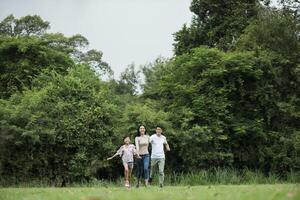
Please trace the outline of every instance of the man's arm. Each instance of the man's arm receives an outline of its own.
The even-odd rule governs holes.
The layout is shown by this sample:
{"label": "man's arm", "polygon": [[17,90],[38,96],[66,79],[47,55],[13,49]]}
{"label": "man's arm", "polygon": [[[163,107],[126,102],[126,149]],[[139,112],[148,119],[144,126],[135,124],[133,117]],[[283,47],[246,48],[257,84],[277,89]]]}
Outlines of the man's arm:
{"label": "man's arm", "polygon": [[165,137],[165,142],[164,143],[166,150],[166,151],[170,151],[170,148],[168,143]]}
{"label": "man's arm", "polygon": [[165,144],[166,151],[170,151],[170,148],[168,143]]}

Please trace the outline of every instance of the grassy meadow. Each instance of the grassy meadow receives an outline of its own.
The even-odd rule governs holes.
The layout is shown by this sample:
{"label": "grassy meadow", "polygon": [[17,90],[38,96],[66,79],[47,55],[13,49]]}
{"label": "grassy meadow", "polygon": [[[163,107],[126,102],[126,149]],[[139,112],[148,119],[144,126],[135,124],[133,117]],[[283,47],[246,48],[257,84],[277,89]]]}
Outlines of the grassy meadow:
{"label": "grassy meadow", "polygon": [[193,200],[204,199],[241,200],[265,200],[270,199],[274,200],[285,199],[300,199],[300,184],[259,184],[257,185],[228,185],[184,186],[167,186],[163,188],[160,188],[156,186],[150,186],[146,188],[143,187],[139,188],[132,188],[128,189],[121,187],[112,186],[102,187],[85,187],[49,188],[0,188],[0,200],[121,200],[133,200],[137,199],[150,200]]}

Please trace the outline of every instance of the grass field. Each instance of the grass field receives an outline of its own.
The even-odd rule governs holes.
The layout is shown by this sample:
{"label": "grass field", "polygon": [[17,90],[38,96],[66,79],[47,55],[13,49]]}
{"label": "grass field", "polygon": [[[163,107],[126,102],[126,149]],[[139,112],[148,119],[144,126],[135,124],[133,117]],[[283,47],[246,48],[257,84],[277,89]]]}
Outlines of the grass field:
{"label": "grass field", "polygon": [[248,200],[289,199],[300,200],[300,184],[276,184],[274,185],[223,185],[201,186],[167,186],[163,188],[159,188],[155,186],[149,186],[147,189],[142,187],[138,189],[135,188],[127,189],[120,187],[82,187],[60,188],[0,188],[0,200],[194,200],[203,199],[242,200]]}

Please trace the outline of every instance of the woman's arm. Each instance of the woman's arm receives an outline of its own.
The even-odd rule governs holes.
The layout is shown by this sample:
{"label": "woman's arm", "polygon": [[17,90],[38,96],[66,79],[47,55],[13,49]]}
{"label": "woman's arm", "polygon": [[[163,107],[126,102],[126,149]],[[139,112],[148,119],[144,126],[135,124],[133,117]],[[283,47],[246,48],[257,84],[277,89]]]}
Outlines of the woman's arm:
{"label": "woman's arm", "polygon": [[137,154],[137,151],[135,145],[132,145],[132,152],[134,156],[135,154],[137,158],[142,158],[138,155],[140,154]]}
{"label": "woman's arm", "polygon": [[136,150],[136,154],[139,158],[139,146],[138,137],[135,137],[135,144]]}

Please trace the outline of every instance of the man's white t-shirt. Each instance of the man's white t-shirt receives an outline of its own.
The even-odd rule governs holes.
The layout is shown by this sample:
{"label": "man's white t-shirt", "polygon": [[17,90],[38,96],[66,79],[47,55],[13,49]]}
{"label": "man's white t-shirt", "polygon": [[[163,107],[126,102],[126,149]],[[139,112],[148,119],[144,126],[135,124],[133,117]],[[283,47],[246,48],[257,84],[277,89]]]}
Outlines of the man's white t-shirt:
{"label": "man's white t-shirt", "polygon": [[164,144],[168,144],[167,143],[166,137],[162,135],[158,136],[156,135],[158,134],[154,134],[150,136],[150,141],[152,149],[151,154],[151,158],[165,158],[164,148]]}

